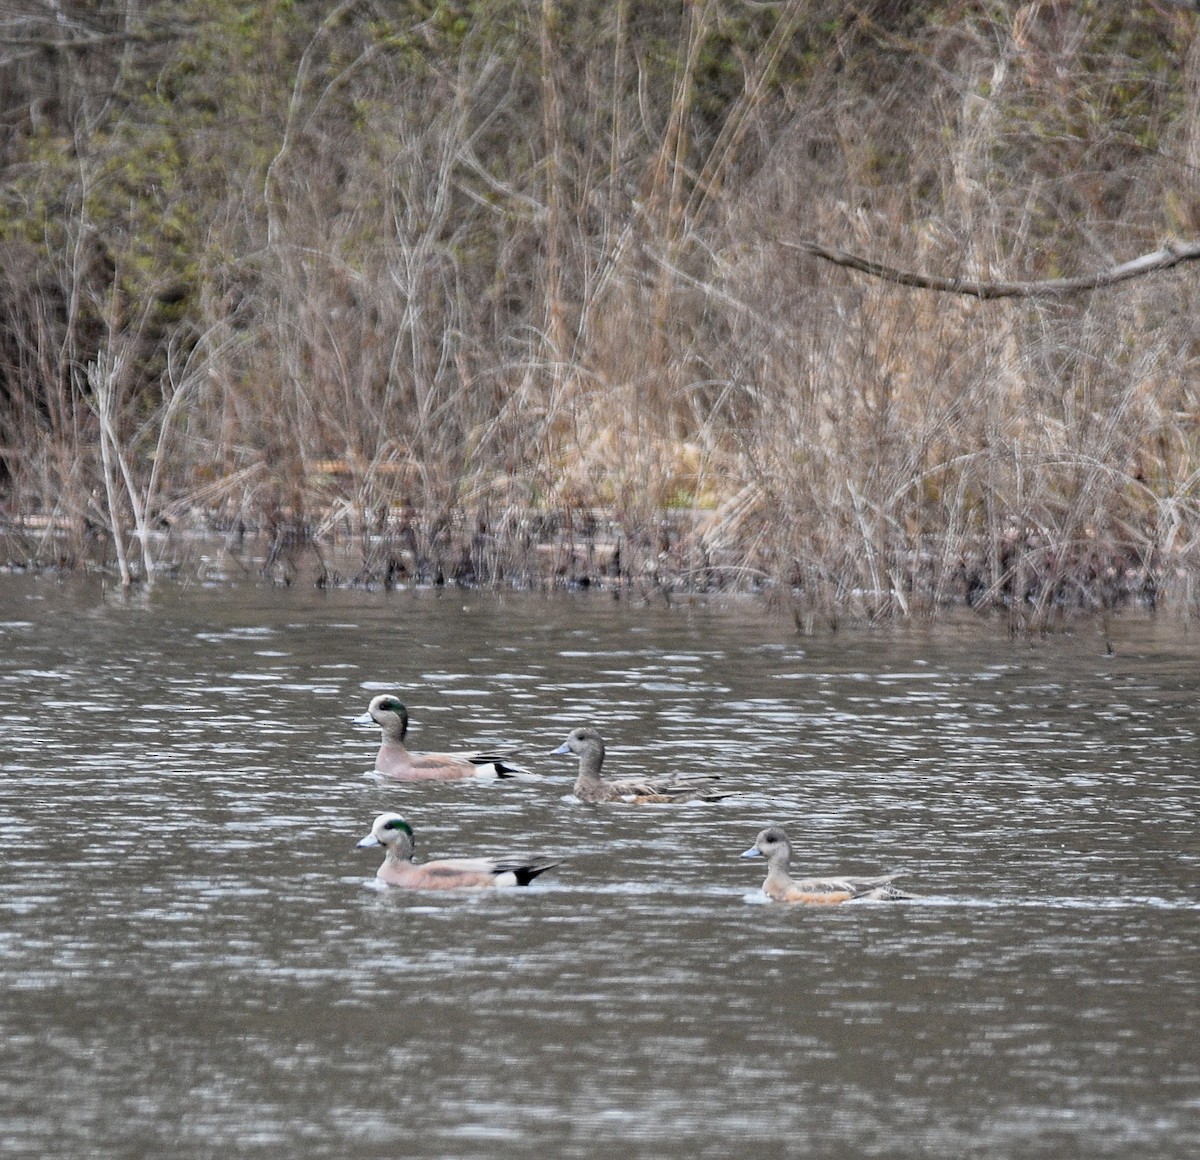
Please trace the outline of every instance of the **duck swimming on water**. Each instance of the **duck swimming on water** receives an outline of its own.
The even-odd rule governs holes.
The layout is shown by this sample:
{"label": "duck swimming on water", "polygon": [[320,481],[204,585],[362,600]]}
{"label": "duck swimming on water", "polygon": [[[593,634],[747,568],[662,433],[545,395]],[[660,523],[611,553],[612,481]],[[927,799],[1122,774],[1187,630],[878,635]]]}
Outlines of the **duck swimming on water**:
{"label": "duck swimming on water", "polygon": [[381,745],[373,766],[380,775],[402,781],[435,780],[495,779],[542,780],[539,776],[512,761],[515,750],[420,753],[410,751],[404,743],[409,721],[407,709],[396,695],[384,693],[373,698],[365,713],[353,719],[354,725],[378,725],[382,733]]}
{"label": "duck swimming on water", "polygon": [[383,847],[387,854],[376,875],[378,880],[388,885],[413,889],[481,889],[528,885],[534,878],[560,863],[548,861],[526,861],[518,859],[494,860],[476,857],[442,859],[420,864],[415,860],[415,839],[413,829],[401,815],[389,812],[377,816],[368,835],[357,843],[358,848]]}
{"label": "duck swimming on water", "polygon": [[732,795],[733,791],[720,790],[715,787],[720,775],[709,773],[663,775],[640,780],[630,779],[607,781],[600,775],[605,753],[604,742],[595,728],[585,726],[572,730],[562,744],[551,755],[576,755],[579,759],[579,773],[573,789],[574,796],[583,802],[674,803],[689,801],[715,801]]}
{"label": "duck swimming on water", "polygon": [[838,877],[815,879],[793,879],[788,872],[792,851],[791,844],[783,828],[771,826],[759,832],[754,846],[744,852],[741,857],[767,857],[768,874],[761,890],[774,901],[819,904],[834,904],[858,899],[899,900],[913,897],[890,884],[900,873],[871,878],[854,878]]}

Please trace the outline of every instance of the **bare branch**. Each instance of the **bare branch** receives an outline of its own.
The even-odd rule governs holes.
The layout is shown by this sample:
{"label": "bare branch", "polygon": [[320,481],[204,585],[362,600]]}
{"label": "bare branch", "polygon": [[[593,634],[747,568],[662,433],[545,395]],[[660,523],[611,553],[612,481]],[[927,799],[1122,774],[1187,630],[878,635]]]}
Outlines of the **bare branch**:
{"label": "bare branch", "polygon": [[1035,281],[984,281],[935,275],[900,269],[808,239],[797,241],[779,240],[781,246],[813,255],[837,265],[856,270],[882,280],[916,288],[975,297],[981,300],[1020,297],[1064,297],[1110,286],[1200,258],[1200,241],[1166,243],[1158,250],[1112,268],[1083,276]]}

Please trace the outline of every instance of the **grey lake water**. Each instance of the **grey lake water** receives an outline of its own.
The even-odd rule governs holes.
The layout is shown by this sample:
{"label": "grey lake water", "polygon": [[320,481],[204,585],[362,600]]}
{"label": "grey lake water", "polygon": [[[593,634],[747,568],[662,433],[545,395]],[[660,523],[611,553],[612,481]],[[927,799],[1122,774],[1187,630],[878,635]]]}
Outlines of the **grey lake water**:
{"label": "grey lake water", "polygon": [[[598,596],[173,587],[126,599],[86,582],[0,577],[0,1148],[5,1156],[142,1157],[696,1158],[1194,1157],[1200,1155],[1200,628],[1140,618],[1033,640],[1009,638],[993,624],[913,625],[802,637],[757,604],[650,605]],[[526,889],[466,894],[407,893],[374,885],[379,852],[354,847],[382,810],[402,811],[416,830],[419,855],[537,853],[563,862]],[[349,723],[379,690],[395,690],[409,706],[416,749],[515,743],[543,782],[382,784],[368,777],[378,734]],[[574,763],[547,754],[583,722],[605,734],[610,775],[715,769],[740,796],[693,806],[585,806],[570,798]],[[792,908],[762,901],[763,863],[738,858],[766,823],[783,824],[796,845],[795,871],[864,874],[903,869],[913,901]]]}

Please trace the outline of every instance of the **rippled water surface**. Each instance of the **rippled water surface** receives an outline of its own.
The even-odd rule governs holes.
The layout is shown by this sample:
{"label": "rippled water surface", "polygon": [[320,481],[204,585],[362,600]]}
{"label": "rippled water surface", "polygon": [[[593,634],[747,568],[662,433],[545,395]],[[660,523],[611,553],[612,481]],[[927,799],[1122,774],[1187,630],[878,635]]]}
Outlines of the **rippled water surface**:
{"label": "rippled water surface", "polygon": [[[174,588],[126,601],[84,585],[0,577],[0,1142],[6,1155],[97,1157],[760,1157],[1194,1157],[1200,1154],[1200,859],[1197,718],[1200,640],[1180,624],[1121,623],[1108,650],[1097,630],[1019,642],[983,626],[862,630],[802,639],[755,606],[643,607],[606,598]],[[423,856],[531,851],[565,860],[528,889],[466,896],[388,892],[372,885],[379,856],[354,845],[385,808],[408,816]],[[412,711],[414,748],[519,743],[542,783],[381,785],[367,777],[377,736],[348,722],[381,689],[398,690]],[[689,807],[586,807],[570,798],[572,763],[547,753],[585,721],[608,738],[610,774],[716,767],[741,797]],[[808,909],[763,903],[761,864],[736,857],[770,821],[789,828],[801,870],[866,874],[901,868],[918,900]]]}

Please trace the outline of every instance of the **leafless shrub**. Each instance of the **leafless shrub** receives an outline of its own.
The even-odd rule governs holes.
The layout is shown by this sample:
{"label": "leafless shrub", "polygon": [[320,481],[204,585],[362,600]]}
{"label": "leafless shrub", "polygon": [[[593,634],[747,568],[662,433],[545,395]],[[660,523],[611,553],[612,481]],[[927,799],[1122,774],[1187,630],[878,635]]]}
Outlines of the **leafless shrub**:
{"label": "leafless shrub", "polygon": [[[894,265],[977,279],[1057,276],[1121,261],[1173,228],[1193,231],[1199,55],[1184,15],[1152,7],[1103,20],[1084,5],[960,6],[953,22],[910,6],[788,3],[751,12],[742,6],[477,6],[402,28],[386,6],[348,0],[310,27],[295,13],[280,36],[280,75],[254,78],[255,112],[234,173],[219,174],[219,142],[198,132],[189,144],[211,187],[199,197],[150,166],[138,184],[117,162],[131,135],[132,104],[110,125],[135,57],[107,70],[103,98],[82,102],[69,181],[52,167],[23,187],[65,208],[39,242],[4,233],[1,437],[8,504],[71,528],[70,557],[83,558],[98,527],[129,581],[161,564],[155,529],[180,522],[265,536],[270,573],[287,580],[311,565],[323,582],[589,583],[766,589],[793,604],[800,621],[928,613],[952,603],[1007,609],[1015,625],[1044,626],[1057,614],[1192,591],[1197,520],[1195,275],[1185,270],[1072,299],[980,302],[880,283],[780,246],[792,236],[816,237]],[[202,220],[200,256],[182,265],[140,227]],[[154,11],[151,54],[162,91],[190,76]],[[328,544],[355,544],[354,567],[332,564]],[[178,318],[161,308],[180,285]]]}

